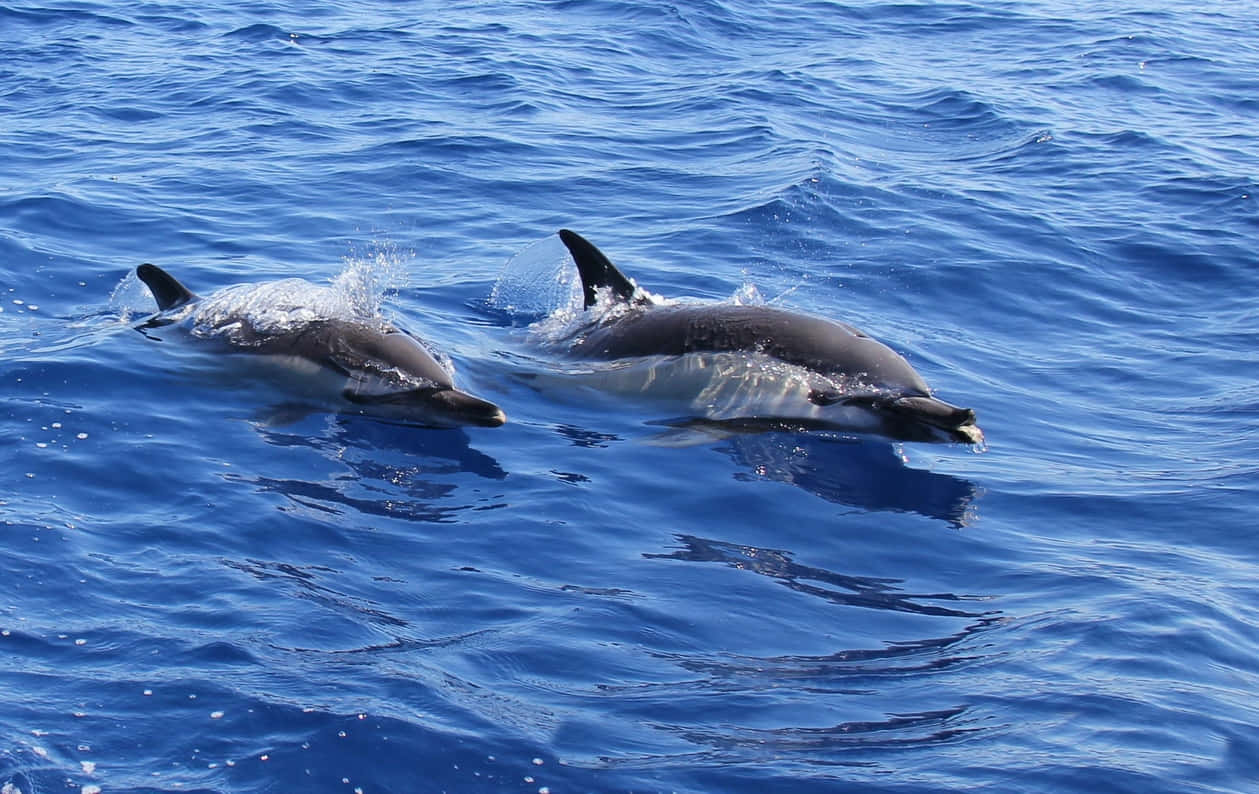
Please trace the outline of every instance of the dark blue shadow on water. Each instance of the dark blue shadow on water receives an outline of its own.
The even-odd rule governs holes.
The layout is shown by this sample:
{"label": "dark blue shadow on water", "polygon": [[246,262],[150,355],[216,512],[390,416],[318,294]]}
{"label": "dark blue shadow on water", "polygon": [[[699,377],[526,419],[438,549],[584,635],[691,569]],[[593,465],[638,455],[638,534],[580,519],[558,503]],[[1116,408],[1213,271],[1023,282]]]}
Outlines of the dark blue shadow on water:
{"label": "dark blue shadow on water", "polygon": [[972,522],[979,490],[972,482],[961,478],[907,466],[893,444],[874,438],[853,439],[826,433],[790,432],[737,433],[716,448],[725,453],[737,464],[749,470],[735,475],[739,480],[767,480],[791,484],[830,502],[872,511],[888,511],[914,513],[943,521],[958,529]]}
{"label": "dark blue shadow on water", "polygon": [[[714,771],[732,764],[749,771],[749,762],[774,770],[797,762],[809,767],[869,768],[879,774],[890,771],[888,751],[966,741],[995,727],[994,715],[947,685],[960,672],[983,663],[999,652],[989,632],[1005,620],[999,611],[982,609],[986,596],[907,590],[902,579],[851,575],[795,561],[791,552],[681,534],[673,551],[643,554],[650,560],[716,564],[741,572],[762,576],[794,592],[849,611],[835,626],[864,627],[863,636],[888,638],[862,647],[860,640],[843,648],[846,631],[818,635],[822,653],[757,654],[730,650],[678,649],[652,651],[653,657],[691,673],[695,677],[654,685],[655,702],[666,716],[656,720],[656,726],[697,748],[687,763]],[[742,698],[806,712],[819,719],[759,724],[737,711],[712,713],[671,711],[671,703],[718,691],[730,702]],[[906,681],[935,687],[938,696],[906,709],[902,689]],[[624,694],[641,697],[641,685],[625,686]]]}
{"label": "dark blue shadow on water", "polygon": [[[678,535],[682,548],[668,554],[645,553],[644,557],[650,559],[668,559],[692,562],[717,562],[745,571],[767,576],[795,591],[818,597],[839,605],[871,608],[924,615],[978,619],[976,626],[983,626],[995,619],[995,613],[960,608],[962,603],[978,601],[980,597],[947,593],[905,593],[898,588],[902,580],[892,578],[852,576],[796,562],[789,551],[763,548],[686,535]],[[951,637],[939,642],[952,643],[958,638]]]}
{"label": "dark blue shadow on water", "polygon": [[308,449],[349,469],[345,476],[315,481],[290,478],[229,476],[252,483],[262,491],[280,493],[306,508],[337,514],[340,505],[361,513],[419,521],[444,523],[454,521],[461,511],[473,508],[453,498],[469,475],[499,482],[508,476],[496,459],[472,447],[469,435],[463,429],[437,429],[387,422],[379,419],[339,415],[321,433],[308,433],[299,428],[284,430],[261,424],[255,428],[266,443],[281,447]]}
{"label": "dark blue shadow on water", "polygon": [[341,572],[328,566],[312,565],[301,566],[282,562],[270,562],[251,558],[243,560],[220,559],[224,566],[248,575],[259,581],[271,581],[290,586],[300,593],[302,598],[321,605],[334,612],[354,615],[359,619],[373,626],[400,628],[408,626],[408,621],[389,614],[365,599],[352,597],[325,584],[320,579]]}
{"label": "dark blue shadow on water", "polygon": [[994,652],[984,635],[1005,620],[999,611],[976,608],[987,596],[904,591],[902,579],[849,575],[795,561],[791,552],[688,535],[677,535],[679,547],[668,553],[644,553],[646,559],[718,564],[771,579],[794,592],[824,600],[832,605],[878,611],[866,614],[873,625],[885,622],[877,615],[886,612],[914,616],[919,633],[884,642],[881,647],[850,647],[819,654],[758,655],[678,651],[655,654],[698,676],[702,684],[690,682],[692,689],[716,688],[728,693],[783,693],[782,681],[794,681],[794,691],[841,698],[857,711],[872,710],[883,717],[809,726],[739,726],[727,719],[715,725],[704,719],[676,723],[672,728],[690,743],[709,748],[712,763],[761,754],[768,761],[799,753],[817,763],[838,766],[881,766],[882,762],[851,751],[878,751],[951,742],[992,728],[991,716],[963,701],[924,710],[895,708],[896,683],[910,679],[927,681],[980,662]]}
{"label": "dark blue shadow on water", "polygon": [[334,443],[349,444],[371,450],[393,450],[427,461],[432,472],[445,473],[466,472],[489,480],[502,480],[508,475],[495,458],[472,447],[472,440],[467,431],[460,429],[437,429],[371,418],[340,415],[329,437]]}

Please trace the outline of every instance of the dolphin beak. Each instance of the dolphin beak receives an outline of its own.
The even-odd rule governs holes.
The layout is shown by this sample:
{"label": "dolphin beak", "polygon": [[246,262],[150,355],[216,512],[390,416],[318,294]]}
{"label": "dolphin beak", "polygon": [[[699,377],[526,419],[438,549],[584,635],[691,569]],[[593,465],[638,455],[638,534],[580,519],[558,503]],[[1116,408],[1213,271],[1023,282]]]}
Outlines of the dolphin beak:
{"label": "dolphin beak", "polygon": [[502,409],[493,403],[454,389],[445,389],[432,394],[430,399],[442,406],[447,417],[460,424],[489,427],[498,427],[504,425],[508,419]]}
{"label": "dolphin beak", "polygon": [[984,443],[985,439],[983,431],[977,425],[973,424],[964,425],[949,431],[953,439],[960,442],[978,445]]}
{"label": "dolphin beak", "polygon": [[885,405],[893,411],[944,431],[953,440],[965,443],[979,444],[984,442],[984,434],[976,424],[976,416],[972,409],[958,407],[932,397],[918,396],[896,398]]}
{"label": "dolphin beak", "polygon": [[488,427],[498,427],[504,425],[507,420],[505,413],[500,409],[496,407],[494,411],[480,419],[477,424]]}

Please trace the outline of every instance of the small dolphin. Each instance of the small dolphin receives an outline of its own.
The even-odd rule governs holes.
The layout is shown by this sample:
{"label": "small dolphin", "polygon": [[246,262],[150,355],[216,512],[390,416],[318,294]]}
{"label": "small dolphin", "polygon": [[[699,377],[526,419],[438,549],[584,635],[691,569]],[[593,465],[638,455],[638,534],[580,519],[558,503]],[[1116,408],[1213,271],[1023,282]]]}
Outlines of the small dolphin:
{"label": "small dolphin", "polygon": [[140,327],[142,331],[178,322],[192,315],[195,334],[224,342],[229,350],[275,358],[301,372],[332,377],[333,387],[361,413],[394,417],[434,426],[476,425],[496,428],[507,420],[499,406],[455,389],[451,375],[417,339],[392,325],[376,322],[323,318],[276,322],[263,317],[248,300],[218,300],[218,295],[202,301],[175,278],[154,264],[140,264],[135,273],[149,287],[160,312]]}
{"label": "small dolphin", "polygon": [[[712,370],[745,383],[716,384],[742,391],[730,420],[785,420],[805,425],[876,432],[899,440],[941,440],[980,444],[984,440],[972,410],[954,406],[933,397],[927,384],[901,355],[851,325],[761,305],[671,303],[652,298],[621,273],[599,249],[575,232],[563,228],[559,234],[579,269],[586,311],[605,300],[612,304],[577,331],[569,345],[573,356],[602,360],[637,359],[647,357],[680,357],[684,371]],[[710,383],[701,388],[711,397],[721,391]]]}

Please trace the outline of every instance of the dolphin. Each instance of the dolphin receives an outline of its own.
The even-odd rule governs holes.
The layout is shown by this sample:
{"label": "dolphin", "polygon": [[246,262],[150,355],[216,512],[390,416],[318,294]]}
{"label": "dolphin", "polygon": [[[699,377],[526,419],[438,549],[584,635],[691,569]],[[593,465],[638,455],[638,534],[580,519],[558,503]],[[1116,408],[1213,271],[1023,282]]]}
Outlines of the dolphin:
{"label": "dolphin", "polygon": [[151,264],[140,264],[135,273],[150,290],[160,311],[139,327],[140,332],[192,318],[195,335],[210,337],[225,344],[228,351],[249,353],[276,359],[298,371],[325,377],[356,412],[404,419],[431,426],[470,425],[496,427],[505,424],[506,416],[499,406],[456,389],[449,371],[415,337],[392,325],[364,320],[324,318],[269,323],[247,300],[228,300],[215,304],[216,295],[203,301],[163,269]]}
{"label": "dolphin", "polygon": [[[759,305],[674,303],[649,295],[628,278],[598,249],[578,233],[563,228],[558,234],[578,267],[586,312],[594,315],[570,337],[569,350],[575,357],[605,361],[663,356],[687,362],[682,369],[712,370],[745,383],[723,384],[733,389],[764,391],[752,401],[742,394],[737,421],[759,427],[769,420],[782,420],[802,426],[817,426],[874,432],[900,440],[982,443],[983,437],[971,409],[957,407],[934,397],[925,381],[900,354],[851,325],[775,307]],[[711,383],[702,389],[715,395]],[[589,311],[603,304],[604,311]]]}

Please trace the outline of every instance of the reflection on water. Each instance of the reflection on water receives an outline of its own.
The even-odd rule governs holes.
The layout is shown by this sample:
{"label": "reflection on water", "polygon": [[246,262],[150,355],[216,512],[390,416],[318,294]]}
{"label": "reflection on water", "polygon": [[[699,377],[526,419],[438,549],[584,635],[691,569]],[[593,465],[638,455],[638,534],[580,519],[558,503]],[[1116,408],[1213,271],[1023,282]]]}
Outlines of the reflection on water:
{"label": "reflection on water", "polygon": [[972,482],[949,475],[907,467],[892,444],[870,439],[848,440],[825,433],[762,432],[733,434],[718,448],[750,471],[734,475],[739,479],[749,480],[762,479],[792,484],[828,501],[874,511],[912,512],[943,521],[960,528],[974,521],[977,488]]}
{"label": "reflection on water", "polygon": [[[767,577],[792,590],[839,606],[909,614],[926,618],[924,635],[887,642],[883,647],[847,648],[816,655],[750,655],[718,650],[651,652],[653,658],[690,673],[688,680],[604,687],[609,696],[650,700],[662,717],[655,727],[700,748],[687,762],[709,764],[746,763],[750,757],[781,762],[793,757],[802,764],[883,766],[848,754],[854,749],[874,750],[948,742],[989,727],[991,718],[965,702],[961,693],[943,683],[992,654],[980,636],[1003,621],[999,612],[977,608],[987,596],[907,590],[902,579],[850,575],[796,562],[788,551],[738,544],[690,535],[679,535],[680,547],[669,553],[644,553],[647,559],[719,564]],[[912,701],[930,708],[903,709],[905,687],[926,688],[939,696]],[[666,759],[638,756],[600,759],[610,765],[656,765]],[[741,702],[768,708],[773,719],[729,708]],[[700,704],[709,703],[725,712],[707,714]],[[687,709],[665,705],[689,702]]]}
{"label": "reflection on water", "polygon": [[449,496],[455,489],[454,485],[437,486],[426,482],[423,489],[427,491],[418,501],[381,498],[379,494],[362,498],[353,496],[347,492],[350,488],[361,487],[361,483],[339,479],[333,482],[316,483],[295,479],[261,477],[247,478],[232,474],[224,474],[226,480],[252,483],[261,492],[280,493],[301,507],[331,515],[342,515],[343,511],[332,505],[341,505],[363,514],[399,517],[417,521],[449,524],[464,507],[430,505],[427,501]]}
{"label": "reflection on water", "polygon": [[[268,443],[279,446],[304,446],[325,451],[335,451],[339,459],[346,459],[340,452],[349,448],[360,449],[378,456],[389,451],[405,453],[409,460],[422,459],[420,467],[429,472],[443,474],[465,472],[489,479],[500,480],[506,478],[506,473],[494,458],[472,447],[468,433],[460,428],[436,429],[372,418],[340,415],[327,425],[326,431],[316,437],[302,432],[287,433],[270,426],[257,426],[258,431]],[[378,477],[388,472],[388,466],[381,466],[379,471],[360,471],[365,477]],[[374,458],[365,457],[362,463],[366,464]]]}
{"label": "reflection on water", "polygon": [[605,447],[612,443],[621,440],[617,435],[590,430],[567,424],[555,424],[555,429],[558,434],[569,441],[575,446],[589,448]]}
{"label": "reflection on water", "polygon": [[842,756],[836,757],[826,755],[859,749],[866,751],[943,743],[982,730],[978,720],[967,715],[967,707],[958,707],[915,713],[894,714],[883,720],[848,721],[822,727],[803,727],[756,729],[745,728],[727,732],[717,732],[692,729],[680,732],[681,736],[692,742],[712,746],[716,752],[711,754],[713,761],[720,761],[723,753],[731,753],[745,759],[749,753],[768,758],[779,758],[786,753],[800,754],[811,764],[875,767],[875,763]]}
{"label": "reflection on water", "polygon": [[268,581],[292,586],[300,596],[335,612],[355,615],[356,619],[380,626],[387,626],[394,630],[407,626],[408,621],[392,616],[370,601],[340,592],[320,581],[324,576],[336,576],[339,572],[329,567],[313,565],[301,566],[280,562],[270,562],[253,559],[239,560],[225,560],[220,561],[227,567],[247,574],[260,581]]}
{"label": "reflection on water", "polygon": [[901,592],[897,586],[901,580],[896,579],[850,576],[794,562],[790,552],[729,543],[682,534],[678,539],[684,547],[670,554],[643,554],[648,559],[669,559],[696,562],[720,562],[735,568],[771,577],[795,591],[819,597],[837,604],[937,616],[983,618],[991,613],[972,611],[931,602],[958,603],[980,601],[983,597],[958,595],[947,593],[918,594]]}
{"label": "reflection on water", "polygon": [[367,515],[389,516],[425,522],[447,523],[455,520],[460,512],[487,504],[460,504],[451,500],[468,474],[491,480],[504,480],[506,473],[494,458],[472,447],[469,435],[463,429],[433,429],[352,416],[336,416],[319,435],[297,430],[289,432],[265,425],[256,425],[257,432],[269,445],[309,449],[349,470],[317,480],[231,474],[222,475],[227,479],[252,483],[261,491],[279,493],[304,508],[335,515],[342,514],[342,506]]}

